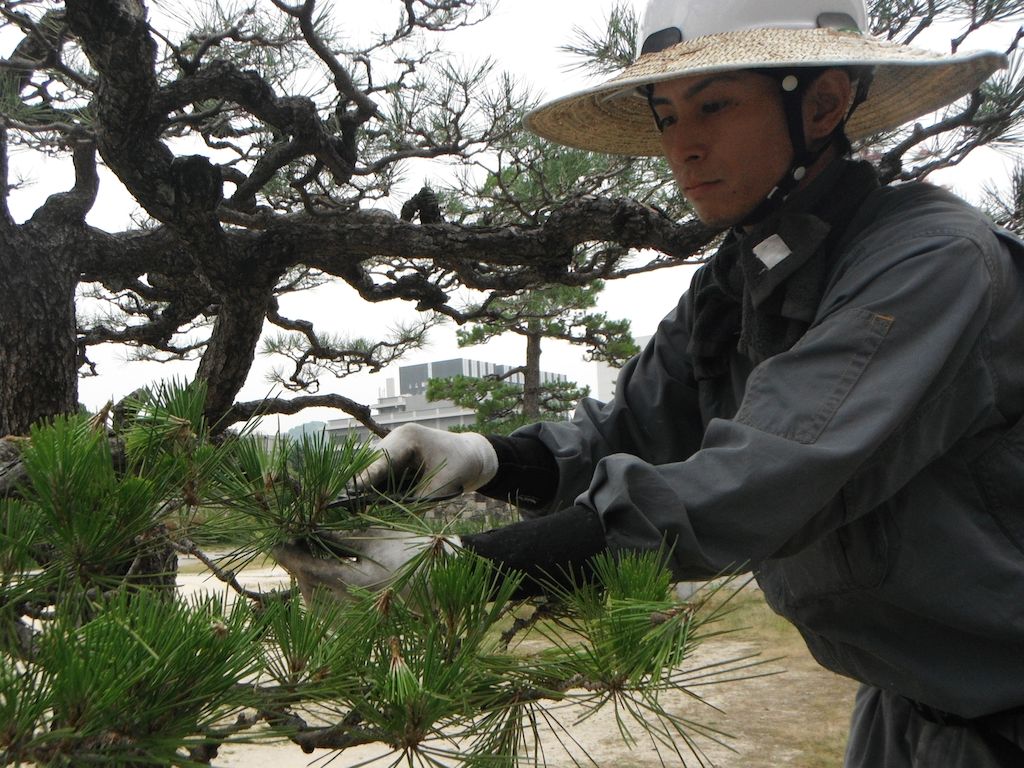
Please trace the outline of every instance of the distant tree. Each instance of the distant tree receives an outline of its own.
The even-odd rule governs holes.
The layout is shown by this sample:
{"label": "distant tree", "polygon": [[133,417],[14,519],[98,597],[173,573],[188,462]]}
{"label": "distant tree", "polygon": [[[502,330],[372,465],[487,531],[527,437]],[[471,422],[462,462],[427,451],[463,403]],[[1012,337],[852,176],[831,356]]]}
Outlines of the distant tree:
{"label": "distant tree", "polygon": [[502,334],[514,334],[525,339],[525,362],[497,374],[475,379],[466,376],[430,380],[426,396],[431,400],[447,399],[478,412],[475,429],[505,432],[523,424],[543,419],[563,418],[588,391],[568,382],[541,381],[541,344],[544,339],[555,339],[584,346],[586,359],[620,365],[639,351],[630,334],[628,320],[609,320],[605,314],[592,311],[604,285],[597,281],[585,287],[554,286],[532,290],[506,299],[495,299],[487,309],[488,321],[471,323],[469,328],[456,331],[459,346],[481,345]]}
{"label": "distant tree", "polygon": [[426,396],[429,401],[450,401],[458,406],[476,412],[474,424],[451,427],[451,431],[473,431],[494,434],[507,434],[524,425],[541,421],[559,420],[567,417],[580,399],[589,395],[589,387],[579,387],[575,382],[555,380],[542,382],[539,387],[536,412],[528,416],[524,411],[524,387],[501,375],[489,375],[482,377],[460,375],[441,379],[432,379],[428,382]]}

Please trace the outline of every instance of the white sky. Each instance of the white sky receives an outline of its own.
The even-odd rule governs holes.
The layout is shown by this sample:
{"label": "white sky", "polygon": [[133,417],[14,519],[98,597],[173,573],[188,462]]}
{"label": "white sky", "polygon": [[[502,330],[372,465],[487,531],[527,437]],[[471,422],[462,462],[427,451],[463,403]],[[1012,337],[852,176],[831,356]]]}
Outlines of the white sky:
{"label": "white sky", "polygon": [[[570,39],[574,25],[596,32],[614,0],[502,0],[490,21],[444,38],[470,58],[491,55],[503,69],[551,96],[569,92],[586,84],[581,73],[566,71],[572,60],[557,49]],[[411,307],[398,302],[368,306],[344,285],[336,284],[282,300],[283,314],[308,318],[327,332],[368,336],[393,324],[396,319],[416,316]],[[598,308],[613,318],[629,317],[635,336],[649,335],[686,288],[692,268],[669,269],[608,283]],[[124,351],[111,348],[91,351],[91,357],[101,365],[101,376],[80,381],[80,399],[89,408],[98,408],[109,398],[117,400],[141,385],[163,378],[191,375],[195,365],[124,362]],[[524,355],[524,343],[517,337],[496,339],[482,347],[458,349],[453,325],[432,331],[429,346],[406,357],[404,364],[462,356],[497,363],[519,363]],[[11,197],[11,208],[18,221],[28,216],[45,193],[69,188],[73,181],[70,162],[27,164],[27,155],[12,157],[12,169],[33,183]],[[1011,159],[985,150],[954,171],[934,175],[931,181],[944,184],[968,199],[976,200],[982,185],[1006,178]],[[111,230],[123,229],[136,205],[110,173],[101,175],[101,197],[88,219],[92,225]],[[593,365],[583,362],[579,351],[565,343],[545,342],[541,366],[596,388],[596,371]],[[387,377],[397,378],[397,364],[376,375],[354,375],[341,380],[321,380],[322,392],[338,392],[361,402],[372,403],[383,389]],[[262,430],[285,429],[307,421],[342,417],[341,412],[312,408],[297,415],[265,421]],[[271,391],[262,374],[271,362],[258,356],[248,383],[238,397],[243,400],[258,399]],[[335,19],[352,19],[369,6],[365,2],[334,0]],[[996,37],[982,43],[1003,50],[1012,32],[1005,30]],[[413,191],[426,179],[410,176]],[[0,39],[0,52],[7,56],[11,46]],[[932,44],[942,48],[946,41],[939,35]],[[376,0],[375,11],[384,5]]]}

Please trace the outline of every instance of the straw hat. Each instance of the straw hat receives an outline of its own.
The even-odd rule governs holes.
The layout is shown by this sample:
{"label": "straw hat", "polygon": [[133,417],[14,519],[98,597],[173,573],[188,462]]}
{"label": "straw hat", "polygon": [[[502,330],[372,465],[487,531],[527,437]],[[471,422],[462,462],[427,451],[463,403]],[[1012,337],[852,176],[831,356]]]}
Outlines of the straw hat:
{"label": "straw hat", "polygon": [[930,113],[974,90],[998,69],[1008,66],[1005,55],[993,52],[940,54],[869,37],[859,31],[868,27],[864,0],[650,0],[640,29],[641,57],[612,80],[546,103],[525,116],[526,127],[538,135],[564,145],[613,154],[653,156],[662,154],[659,134],[641,86],[686,76],[747,69],[834,66],[872,66],[875,74],[866,98],[856,109],[846,124],[846,136],[853,140],[892,129],[916,117]]}

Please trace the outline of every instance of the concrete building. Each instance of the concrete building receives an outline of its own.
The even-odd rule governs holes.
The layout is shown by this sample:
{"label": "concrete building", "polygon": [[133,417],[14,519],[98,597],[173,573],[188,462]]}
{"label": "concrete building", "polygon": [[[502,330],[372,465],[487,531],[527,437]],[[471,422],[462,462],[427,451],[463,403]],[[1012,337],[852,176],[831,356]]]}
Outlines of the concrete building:
{"label": "concrete building", "polygon": [[[428,381],[433,378],[447,378],[459,375],[478,378],[490,375],[500,375],[515,367],[459,358],[400,366],[398,373],[398,392],[395,391],[395,379],[387,378],[384,392],[372,406],[374,419],[383,426],[390,427],[413,422],[432,428],[447,429],[456,426],[467,426],[475,423],[475,412],[458,406],[448,400],[428,401],[425,396]],[[328,420],[326,430],[330,438],[341,441],[353,433],[365,438],[371,436],[367,428],[352,418]],[[541,372],[541,383],[567,380],[566,375]],[[523,385],[522,374],[514,374],[506,380],[511,383]]]}
{"label": "concrete building", "polygon": [[[372,407],[374,420],[383,426],[390,428],[403,423],[415,422],[429,427],[447,430],[454,426],[466,426],[474,423],[476,415],[473,411],[459,407],[449,401],[428,402],[424,394],[416,395],[398,395],[380,398]],[[371,436],[367,428],[352,417],[328,420],[326,430],[331,439],[342,441],[353,433],[365,438]]]}

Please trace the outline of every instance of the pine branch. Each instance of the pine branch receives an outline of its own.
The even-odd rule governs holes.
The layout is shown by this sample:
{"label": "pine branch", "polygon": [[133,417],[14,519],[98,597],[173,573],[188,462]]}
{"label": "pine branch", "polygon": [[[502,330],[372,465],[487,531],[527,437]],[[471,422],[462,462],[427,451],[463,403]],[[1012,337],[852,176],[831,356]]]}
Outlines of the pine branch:
{"label": "pine branch", "polygon": [[8,130],[6,125],[0,120],[0,232],[5,240],[10,240],[15,227],[14,221],[11,215],[8,202],[11,189],[9,182]]}
{"label": "pine branch", "polygon": [[371,408],[342,395],[332,394],[321,394],[294,397],[289,399],[275,398],[266,398],[258,401],[236,402],[223,419],[226,424],[248,422],[258,417],[279,414],[283,415],[297,413],[307,408],[318,407],[329,407],[348,414],[365,426],[369,431],[378,436],[384,436],[388,430],[373,420]]}
{"label": "pine branch", "polygon": [[297,592],[293,588],[283,592],[276,590],[269,592],[263,592],[246,589],[239,583],[235,571],[222,569],[214,559],[205,554],[197,544],[187,537],[176,537],[168,541],[177,552],[194,557],[206,566],[217,579],[231,587],[237,594],[260,605],[264,605],[269,601],[282,599],[296,596]]}

